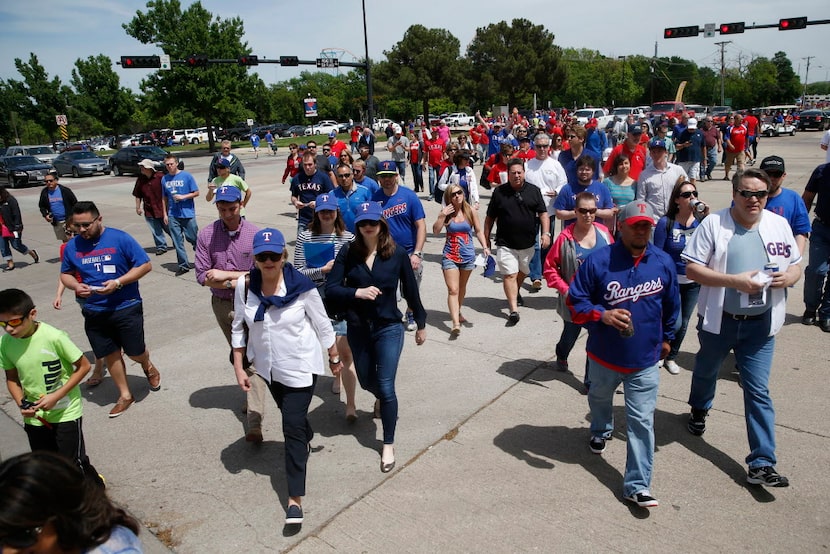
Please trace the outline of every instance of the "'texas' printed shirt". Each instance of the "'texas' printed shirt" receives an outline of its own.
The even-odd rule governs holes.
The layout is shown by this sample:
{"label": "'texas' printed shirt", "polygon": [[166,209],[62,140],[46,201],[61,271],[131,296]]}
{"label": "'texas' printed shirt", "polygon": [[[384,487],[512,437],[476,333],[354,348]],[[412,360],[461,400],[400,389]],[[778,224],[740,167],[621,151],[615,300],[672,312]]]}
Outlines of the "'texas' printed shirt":
{"label": "'texas' printed shirt", "polygon": [[[585,325],[589,333],[587,344],[588,357],[615,371],[630,373],[655,365],[659,359],[662,343],[674,339],[674,328],[680,305],[679,291],[674,263],[666,253],[649,243],[641,259],[634,259],[621,241],[592,252],[580,266],[570,287],[567,302],[574,323]],[[621,337],[619,330],[601,322],[603,311],[620,308],[630,310],[635,331],[632,337]]]}

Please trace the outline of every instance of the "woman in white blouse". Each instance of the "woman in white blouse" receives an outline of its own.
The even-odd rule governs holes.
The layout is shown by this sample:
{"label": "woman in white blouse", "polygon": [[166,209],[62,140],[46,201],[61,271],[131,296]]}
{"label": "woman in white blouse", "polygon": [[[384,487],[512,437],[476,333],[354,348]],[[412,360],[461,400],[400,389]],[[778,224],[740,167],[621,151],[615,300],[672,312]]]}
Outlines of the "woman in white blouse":
{"label": "woman in white blouse", "polygon": [[[315,284],[286,261],[285,239],[279,230],[267,228],[256,233],[253,242],[255,265],[248,280],[239,279],[236,288],[232,340],[234,355],[234,368],[239,385],[246,393],[250,388],[250,379],[265,379],[282,415],[285,450],[285,462],[289,496],[286,519],[286,525],[302,524],[303,519],[301,503],[305,492],[306,468],[313,431],[306,417],[318,375],[324,374],[324,365],[320,355],[320,343],[328,350],[329,368],[337,376],[342,368],[332,327]],[[255,367],[258,376],[249,377],[242,367],[245,354]]]}

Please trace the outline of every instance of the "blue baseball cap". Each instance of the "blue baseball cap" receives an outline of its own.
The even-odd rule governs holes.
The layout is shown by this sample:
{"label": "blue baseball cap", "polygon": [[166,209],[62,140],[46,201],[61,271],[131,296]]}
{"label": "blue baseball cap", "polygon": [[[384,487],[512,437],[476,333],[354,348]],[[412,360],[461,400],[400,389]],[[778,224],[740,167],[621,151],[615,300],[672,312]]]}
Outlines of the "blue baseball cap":
{"label": "blue baseball cap", "polygon": [[232,203],[241,201],[242,197],[240,189],[234,186],[220,186],[215,193],[215,202],[227,202]]}
{"label": "blue baseball cap", "polygon": [[379,163],[376,173],[377,176],[388,175],[398,175],[397,165],[392,161],[387,160]]}
{"label": "blue baseball cap", "polygon": [[252,254],[256,255],[265,252],[271,252],[280,254],[284,251],[285,245],[285,238],[279,230],[271,228],[265,228],[256,233],[253,240]]}
{"label": "blue baseball cap", "polygon": [[355,224],[365,220],[372,221],[378,221],[382,219],[382,206],[377,202],[366,202],[359,205],[355,208]]}
{"label": "blue baseball cap", "polygon": [[653,149],[657,148],[662,149],[667,149],[666,141],[662,139],[654,138],[649,143],[649,149]]}
{"label": "blue baseball cap", "polygon": [[329,133],[328,137],[331,138],[335,138],[337,136],[337,132],[333,130]]}
{"label": "blue baseball cap", "polygon": [[215,167],[220,167],[229,168],[231,164],[229,160],[220,157],[215,163]]}
{"label": "blue baseball cap", "polygon": [[336,199],[333,194],[327,193],[323,193],[325,194],[318,195],[315,200],[315,212],[326,210],[337,211],[339,206]]}

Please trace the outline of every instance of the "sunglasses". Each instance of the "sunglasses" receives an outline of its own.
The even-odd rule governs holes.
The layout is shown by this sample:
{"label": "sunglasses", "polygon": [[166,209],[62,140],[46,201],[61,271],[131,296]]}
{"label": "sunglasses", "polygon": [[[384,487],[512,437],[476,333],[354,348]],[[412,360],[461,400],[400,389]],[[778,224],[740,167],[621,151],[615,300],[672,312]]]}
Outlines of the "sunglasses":
{"label": "sunglasses", "polygon": [[27,316],[22,316],[24,317],[19,317],[13,318],[7,321],[0,321],[0,327],[4,328],[8,326],[14,328],[19,327],[25,320]]}
{"label": "sunglasses", "polygon": [[736,192],[744,198],[752,198],[763,199],[767,197],[770,192],[766,190],[758,191],[740,190]]}
{"label": "sunglasses", "polygon": [[551,145],[547,144],[536,144],[535,147],[539,149],[547,148]]}
{"label": "sunglasses", "polygon": [[596,213],[597,212],[597,208],[590,208],[592,209],[584,208],[577,208],[577,212],[583,215],[592,214],[592,215]]}
{"label": "sunglasses", "polygon": [[17,549],[21,549],[28,548],[36,544],[43,530],[43,526],[40,526],[16,531],[0,539],[0,545],[2,545]]}
{"label": "sunglasses", "polygon": [[57,181],[54,179],[44,179],[44,183],[53,183]]}
{"label": "sunglasses", "polygon": [[352,174],[350,173],[348,174],[337,174],[336,176],[338,179],[350,177]]}
{"label": "sunglasses", "polygon": [[373,226],[372,227],[379,225],[379,221],[377,220],[364,220],[357,223],[357,227]]}
{"label": "sunglasses", "polygon": [[282,253],[267,252],[263,252],[255,255],[255,260],[262,263],[267,261],[278,262],[283,259],[281,258],[283,257]]}
{"label": "sunglasses", "polygon": [[684,192],[681,192],[679,196],[683,198],[687,198],[687,199],[693,196],[697,198],[699,194],[698,191],[688,191]]}
{"label": "sunglasses", "polygon": [[461,195],[462,196],[464,195],[464,191],[462,190],[457,190],[453,192],[452,192],[451,196],[457,196]]}

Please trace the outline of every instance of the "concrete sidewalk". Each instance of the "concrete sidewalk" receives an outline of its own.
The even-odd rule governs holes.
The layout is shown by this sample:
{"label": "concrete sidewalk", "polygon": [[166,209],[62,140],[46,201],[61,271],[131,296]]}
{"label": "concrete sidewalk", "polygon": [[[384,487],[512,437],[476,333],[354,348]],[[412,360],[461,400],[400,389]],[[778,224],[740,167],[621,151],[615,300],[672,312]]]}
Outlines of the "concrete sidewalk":
{"label": "concrete sidewalk", "polygon": [[[777,409],[778,469],[793,482],[789,489],[762,489],[745,485],[746,440],[741,392],[726,363],[705,437],[692,437],[685,429],[686,403],[697,340],[691,329],[677,362],[686,370],[676,377],[663,373],[656,422],[657,445],[653,490],[662,506],[648,512],[620,500],[625,453],[624,416],[619,410],[615,438],[601,457],[588,451],[587,401],[578,391],[584,362],[584,335],[569,360],[575,375],[556,372],[549,364],[562,325],[553,308],[553,291],[526,292],[519,325],[505,329],[506,304],[499,282],[473,274],[463,312],[471,324],[450,342],[445,286],[439,267],[442,238],[429,236],[422,294],[428,313],[427,343],[418,348],[408,332],[397,380],[400,414],[396,445],[397,469],[391,474],[379,473],[380,431],[369,394],[358,390],[358,422],[346,424],[343,402],[330,392],[331,377],[320,378],[309,416],[316,433],[309,467],[304,526],[298,534],[283,528],[286,493],[281,425],[276,406],[268,404],[264,422],[265,442],[257,448],[243,441],[243,398],[227,362],[227,347],[209,311],[209,292],[197,285],[192,272],[176,279],[174,252],[152,258],[154,271],[142,280],[148,346],[162,375],[162,391],[150,393],[139,367],[129,363],[128,375],[137,403],[116,420],[106,417],[118,394],[109,378],[93,390],[82,386],[85,402],[84,426],[90,458],[107,479],[112,498],[135,514],[162,543],[143,533],[147,552],[163,552],[165,545],[177,552],[354,552],[679,551],[822,551],[830,545],[830,474],[830,435],[822,425],[828,390],[828,334],[800,325],[801,283],[790,294],[787,325],[778,337],[771,388]],[[36,189],[13,191],[24,213],[27,244],[40,250],[41,264],[27,266],[21,257],[16,271],[3,275],[3,287],[20,286],[35,298],[41,319],[67,331],[82,349],[89,349],[79,311],[67,294],[61,311],[50,308],[58,273],[57,248],[50,229],[38,218]],[[241,149],[253,193],[247,219],[261,226],[277,226],[291,239],[296,231],[287,187],[277,184],[285,162],[284,154],[256,159]],[[152,252],[149,230],[133,209],[131,178],[99,177],[61,180],[81,199],[95,199],[107,224],[128,231]],[[763,153],[780,153],[787,161],[788,185],[800,193],[809,173],[820,161],[813,132],[763,141]],[[0,415],[0,456],[6,457],[27,446],[19,426],[19,413],[2,392],[0,406],[12,419]],[[714,181],[700,185],[701,199],[718,208],[729,203],[729,183]],[[215,220],[215,209],[199,198],[197,205],[200,228]],[[209,159],[191,158],[186,163],[202,186]],[[438,204],[424,199],[428,229],[438,214]]]}

